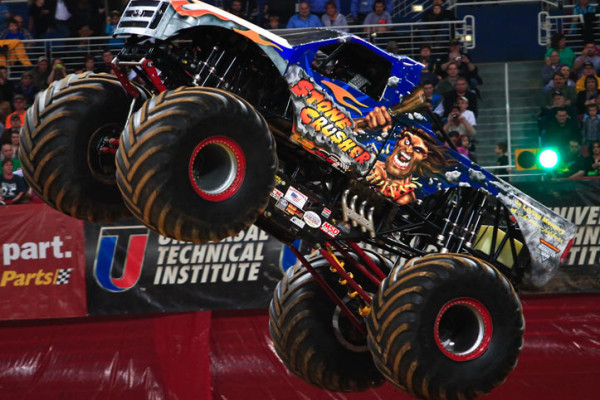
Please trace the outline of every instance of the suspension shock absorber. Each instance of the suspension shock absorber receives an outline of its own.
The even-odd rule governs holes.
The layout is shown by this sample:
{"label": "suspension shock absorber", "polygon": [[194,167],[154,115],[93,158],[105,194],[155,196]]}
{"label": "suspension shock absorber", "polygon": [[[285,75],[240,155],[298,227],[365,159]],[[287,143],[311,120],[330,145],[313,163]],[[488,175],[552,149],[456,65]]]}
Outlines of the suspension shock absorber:
{"label": "suspension shock absorber", "polygon": [[353,278],[353,274],[345,270],[344,263],[337,258],[333,252],[329,243],[325,243],[325,248],[321,248],[320,251],[324,258],[330,263],[332,272],[337,273],[340,277],[339,283],[342,285],[347,287],[348,296],[352,298],[359,296],[364,304],[359,309],[359,313],[362,317],[366,317],[369,313],[371,308],[370,305],[372,301],[371,297]]}

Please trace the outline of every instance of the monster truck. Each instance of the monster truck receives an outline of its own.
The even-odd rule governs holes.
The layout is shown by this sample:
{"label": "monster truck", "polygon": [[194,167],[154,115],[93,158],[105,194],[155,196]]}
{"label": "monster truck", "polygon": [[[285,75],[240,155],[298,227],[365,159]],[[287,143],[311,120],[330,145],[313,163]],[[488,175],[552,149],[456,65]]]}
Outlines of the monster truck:
{"label": "monster truck", "polygon": [[[388,381],[413,396],[425,399],[468,399],[488,392],[502,382],[514,367],[523,342],[524,319],[515,289],[522,285],[542,285],[549,280],[574,238],[574,226],[525,194],[458,154],[425,106],[418,84],[422,65],[407,57],[392,55],[353,35],[326,29],[292,30],[278,36],[212,6],[193,0],[131,0],[115,33],[128,38],[113,62],[114,75],[100,74],[71,75],[44,90],[29,109],[21,136],[21,158],[24,174],[32,189],[48,204],[69,215],[90,221],[115,220],[130,213],[160,235],[199,243],[223,239],[254,223],[289,246],[299,261],[278,283],[270,308],[270,330],[275,350],[289,370],[311,384],[333,391],[363,391]],[[299,238],[312,256],[292,244]]]}

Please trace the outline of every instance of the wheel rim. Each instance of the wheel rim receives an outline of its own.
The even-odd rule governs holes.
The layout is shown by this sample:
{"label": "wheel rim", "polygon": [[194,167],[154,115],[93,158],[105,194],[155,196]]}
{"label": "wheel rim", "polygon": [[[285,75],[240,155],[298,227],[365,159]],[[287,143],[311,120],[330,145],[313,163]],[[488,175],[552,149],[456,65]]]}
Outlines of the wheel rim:
{"label": "wheel rim", "polygon": [[[339,306],[336,306],[333,316],[332,321],[335,336],[340,344],[349,350],[356,352],[364,352],[368,351],[366,336],[355,327],[348,319],[341,310]],[[348,307],[358,315],[359,302],[355,299],[346,296],[343,301]]]}
{"label": "wheel rim", "polygon": [[105,124],[93,132],[88,143],[87,157],[88,167],[93,177],[107,184],[113,184],[116,180],[115,176],[116,172],[115,154],[119,144],[118,140],[124,126],[120,124]]}
{"label": "wheel rim", "polygon": [[460,298],[447,302],[441,309],[436,318],[434,330],[435,340],[438,347],[446,356],[455,361],[467,361],[480,357],[487,349],[491,341],[493,328],[491,315],[485,306],[480,302],[471,298]]}
{"label": "wheel rim", "polygon": [[189,177],[195,192],[204,199],[217,202],[225,200],[233,196],[239,189],[244,179],[246,171],[246,161],[242,150],[236,142],[226,137],[219,136],[215,136],[204,140],[197,145],[192,154],[189,164]]}

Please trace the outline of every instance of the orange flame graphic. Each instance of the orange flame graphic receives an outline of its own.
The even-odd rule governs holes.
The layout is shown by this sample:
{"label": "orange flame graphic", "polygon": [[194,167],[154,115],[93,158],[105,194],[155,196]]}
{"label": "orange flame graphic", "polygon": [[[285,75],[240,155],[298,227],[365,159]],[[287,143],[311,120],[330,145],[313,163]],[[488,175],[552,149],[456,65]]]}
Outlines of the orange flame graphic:
{"label": "orange flame graphic", "polygon": [[224,21],[228,21],[228,19],[222,16],[208,10],[188,10],[184,9],[184,6],[192,3],[199,4],[200,2],[192,0],[191,1],[185,0],[171,0],[171,4],[174,8],[178,14],[185,16],[200,17],[206,15],[212,15]]}
{"label": "orange flame graphic", "polygon": [[339,103],[356,111],[361,115],[364,115],[358,108],[349,103],[345,100],[346,98],[350,100],[356,104],[363,107],[367,107],[368,106],[360,102],[351,94],[347,91],[341,87],[331,82],[323,80],[321,83],[328,87],[333,93],[336,99]]}
{"label": "orange flame graphic", "polygon": [[249,30],[242,30],[235,28],[233,30],[238,33],[248,38],[254,42],[261,45],[270,46],[274,47],[280,50],[281,51],[282,49],[277,45],[273,43],[262,38],[257,32]]}

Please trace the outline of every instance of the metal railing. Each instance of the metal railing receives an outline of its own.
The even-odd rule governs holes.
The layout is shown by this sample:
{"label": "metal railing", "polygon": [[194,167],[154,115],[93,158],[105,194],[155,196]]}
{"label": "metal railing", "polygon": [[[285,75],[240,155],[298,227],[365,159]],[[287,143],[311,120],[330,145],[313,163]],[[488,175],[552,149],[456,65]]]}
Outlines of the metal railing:
{"label": "metal railing", "polygon": [[[549,47],[553,35],[558,32],[565,34],[568,46],[577,51],[583,48],[584,42],[582,35],[580,34],[580,30],[583,24],[583,15],[551,15],[548,11],[543,11],[538,14],[538,44],[541,46]],[[594,31],[600,30],[600,14],[595,14],[593,26]]]}
{"label": "metal railing", "polygon": [[[467,16],[459,21],[448,21],[437,23],[403,23],[386,25],[389,30],[372,35],[367,32],[364,28],[380,28],[382,25],[358,25],[341,27],[358,36],[370,41],[385,49],[390,41],[394,44],[397,53],[410,56],[417,56],[422,45],[426,42],[432,46],[432,52],[439,55],[446,54],[450,39],[456,37],[462,40],[464,49],[474,49],[476,44],[475,35],[475,19],[471,16]],[[69,72],[75,71],[83,66],[85,55],[92,54],[98,62],[104,49],[111,48],[115,53],[121,48],[117,41],[110,37],[87,37],[85,38],[65,38],[44,40],[40,39],[23,41],[28,59],[34,66],[40,56],[44,56],[51,60],[56,57],[60,57]],[[24,72],[34,68],[20,62],[16,62],[8,65],[10,79],[18,79]],[[274,34],[285,30],[275,30]]]}
{"label": "metal railing", "polygon": [[[426,43],[431,45],[433,54],[442,55],[447,54],[450,39],[456,38],[462,42],[463,48],[469,50],[474,49],[476,45],[475,26],[475,17],[468,15],[461,20],[433,22],[397,23],[384,25],[389,30],[372,35],[367,32],[369,28],[374,29],[381,28],[383,25],[354,25],[335,28],[341,29],[374,43],[380,47],[385,48],[390,41],[394,42],[397,47],[397,53],[402,55],[417,56],[422,45]],[[273,30],[274,34],[285,30]]]}

